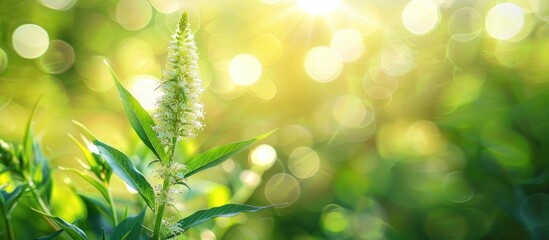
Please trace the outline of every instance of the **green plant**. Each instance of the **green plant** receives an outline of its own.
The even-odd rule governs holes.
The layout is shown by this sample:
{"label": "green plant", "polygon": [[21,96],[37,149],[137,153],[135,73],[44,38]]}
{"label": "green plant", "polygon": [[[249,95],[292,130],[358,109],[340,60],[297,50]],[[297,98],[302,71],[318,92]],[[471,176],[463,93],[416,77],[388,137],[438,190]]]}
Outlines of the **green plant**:
{"label": "green plant", "polygon": [[[111,68],[111,73],[120,96],[128,120],[140,139],[156,158],[149,165],[155,163],[159,164],[156,174],[163,182],[154,188],[125,153],[96,138],[83,124],[75,121],[85,134],[82,142],[70,135],[84,155],[85,163],[81,163],[88,172],[83,172],[77,169],[60,167],[60,169],[78,175],[98,191],[103,200],[78,193],[82,200],[110,218],[113,232],[103,232],[103,238],[110,233],[110,239],[139,239],[144,237],[143,228],[151,239],[169,239],[177,236],[197,225],[214,218],[234,216],[242,212],[254,212],[274,206],[253,206],[242,204],[230,204],[198,211],[186,217],[176,220],[164,217],[165,207],[173,207],[174,195],[181,192],[177,185],[183,185],[191,191],[186,179],[197,173],[217,165],[247,147],[271,134],[267,133],[254,138],[213,148],[187,159],[182,159],[175,154],[178,142],[184,139],[191,139],[203,126],[200,120],[204,117],[200,96],[203,90],[198,75],[196,47],[190,29],[186,13],[184,13],[168,50],[167,65],[158,88],[164,93],[157,103],[158,108],[152,117],[120,82]],[[0,174],[6,172],[22,183],[9,192],[2,185],[1,208],[6,231],[1,233],[9,239],[15,239],[10,223],[10,214],[17,202],[18,198],[29,192],[36,205],[30,206],[47,221],[55,231],[42,239],[52,239],[64,232],[72,239],[88,239],[87,235],[77,225],[52,214],[49,207],[52,183],[51,172],[47,159],[43,155],[38,141],[33,138],[31,116],[22,145],[15,147],[0,140],[0,159],[2,163]],[[127,217],[127,208],[121,219],[118,213],[109,187],[112,173],[116,175],[137,192],[146,205],[140,213],[133,217]],[[152,225],[145,228],[145,215],[148,207],[154,215]]]}

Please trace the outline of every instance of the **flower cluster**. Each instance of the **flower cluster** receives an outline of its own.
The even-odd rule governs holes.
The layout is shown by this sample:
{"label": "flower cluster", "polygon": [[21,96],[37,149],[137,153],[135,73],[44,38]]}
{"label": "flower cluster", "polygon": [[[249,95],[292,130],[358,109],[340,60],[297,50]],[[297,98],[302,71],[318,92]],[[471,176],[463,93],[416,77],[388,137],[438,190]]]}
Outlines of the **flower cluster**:
{"label": "flower cluster", "polygon": [[203,124],[201,121],[204,117],[203,105],[201,102],[201,96],[203,89],[198,72],[198,59],[197,50],[188,20],[187,14],[185,12],[181,18],[175,34],[172,36],[172,40],[169,44],[166,67],[162,74],[160,83],[158,88],[164,93],[156,102],[157,108],[154,114],[156,125],[154,128],[159,138],[165,146],[170,146],[183,139],[193,139],[196,135],[196,131],[203,128]]}
{"label": "flower cluster", "polygon": [[184,229],[180,228],[175,220],[175,218],[173,217],[169,217],[167,218],[162,220],[162,230],[161,228],[162,235],[166,235],[171,236],[169,235],[176,236],[184,232]]}
{"label": "flower cluster", "polygon": [[165,165],[155,171],[157,178],[168,180],[168,188],[163,192],[163,185],[158,185],[154,187],[156,198],[157,204],[159,205],[163,204],[172,205],[174,201],[174,195],[182,192],[184,190],[178,185],[186,184],[186,180],[184,176],[186,166],[183,164],[175,162],[170,163]]}

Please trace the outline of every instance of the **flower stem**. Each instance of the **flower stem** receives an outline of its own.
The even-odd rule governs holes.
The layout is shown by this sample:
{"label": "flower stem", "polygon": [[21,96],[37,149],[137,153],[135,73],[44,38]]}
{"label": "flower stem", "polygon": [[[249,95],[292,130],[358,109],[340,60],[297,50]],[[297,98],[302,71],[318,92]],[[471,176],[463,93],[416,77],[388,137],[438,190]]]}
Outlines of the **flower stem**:
{"label": "flower stem", "polygon": [[[166,205],[166,201],[161,201],[161,202],[158,208],[157,215],[156,214],[152,240],[156,240],[160,237],[160,233],[164,211]],[[168,166],[170,166],[172,161],[173,161],[175,151],[177,140],[176,138],[172,138],[172,143],[170,149],[170,154],[168,160]],[[163,185],[159,195],[167,195],[168,190],[169,191],[171,179],[169,178],[165,178],[163,182]]]}
{"label": "flower stem", "polygon": [[117,217],[116,210],[113,198],[110,190],[107,190],[108,194],[110,207],[111,209],[111,213],[114,225],[115,226],[119,225],[118,224],[118,220]]}
{"label": "flower stem", "polygon": [[[155,221],[153,236],[152,240],[156,240],[159,238],[160,230],[162,224],[162,220],[165,207],[165,205],[167,204],[163,203],[159,206]],[[168,179],[164,179],[162,190],[162,194],[168,190],[170,180]]]}
{"label": "flower stem", "polygon": [[1,207],[0,206],[1,213],[4,219],[5,226],[7,233],[6,232],[7,238],[7,239],[12,240],[12,239],[16,239],[8,217],[7,212],[4,212],[4,209]]}
{"label": "flower stem", "polygon": [[[41,197],[40,194],[36,188],[34,184],[31,180],[27,179],[28,184],[29,182],[29,187],[33,195],[34,199],[38,204],[43,212],[47,213],[47,214],[51,215],[51,213]],[[55,231],[59,230],[59,229],[56,224],[55,224],[48,218],[44,216],[43,217],[48,223]]]}

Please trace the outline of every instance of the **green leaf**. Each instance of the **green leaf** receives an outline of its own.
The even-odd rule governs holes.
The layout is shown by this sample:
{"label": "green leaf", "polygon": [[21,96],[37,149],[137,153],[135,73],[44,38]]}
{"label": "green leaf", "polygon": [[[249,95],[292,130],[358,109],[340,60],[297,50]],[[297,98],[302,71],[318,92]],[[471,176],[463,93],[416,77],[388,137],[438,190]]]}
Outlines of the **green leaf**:
{"label": "green leaf", "polygon": [[58,167],[60,170],[69,171],[74,173],[78,175],[88,182],[91,185],[98,190],[107,202],[110,200],[107,188],[100,182],[92,177],[79,171],[75,169],[70,168]]}
{"label": "green leaf", "polygon": [[142,226],[146,210],[145,207],[138,216],[127,218],[119,224],[116,227],[113,232],[110,239],[112,240],[135,239],[139,239],[143,227]]}
{"label": "green leaf", "polygon": [[62,233],[63,233],[63,230],[59,230],[57,231],[52,233],[46,236],[41,237],[34,239],[37,240],[52,240],[54,239]]}
{"label": "green leaf", "polygon": [[134,164],[131,161],[125,154],[118,150],[96,139],[94,142],[100,152],[100,153],[114,172],[116,174],[127,184],[139,193],[149,207],[154,210],[155,209],[154,192],[151,186],[140,172],[136,168]]}
{"label": "green leaf", "polygon": [[53,188],[53,180],[51,174],[51,170],[48,159],[45,157],[38,140],[33,143],[33,164],[31,167],[31,173],[33,178],[34,184],[38,185],[38,188],[46,203],[49,203],[50,201]]}
{"label": "green leaf", "polygon": [[[111,211],[107,205],[99,199],[94,197],[87,196],[83,194],[79,193],[76,194],[85,202],[87,206],[90,205],[90,207],[93,207],[105,216],[106,216],[112,220]],[[88,212],[91,212],[89,209]]]}
{"label": "green leaf", "polygon": [[86,240],[88,239],[85,233],[80,229],[74,225],[69,223],[62,219],[56,216],[50,215],[48,214],[35,209],[32,209],[36,212],[52,220],[64,231],[73,239],[78,240]]}
{"label": "green leaf", "polygon": [[164,162],[166,162],[165,156],[164,147],[158,138],[155,131],[153,129],[154,123],[151,117],[147,112],[136,99],[132,96],[130,92],[125,89],[118,79],[116,75],[112,69],[110,69],[113,78],[116,85],[127,117],[131,125],[139,137],[146,146],[160,159]]}
{"label": "green leaf", "polygon": [[20,166],[22,170],[28,169],[28,165],[33,158],[33,130],[32,128],[33,122],[32,120],[36,110],[39,102],[41,100],[41,96],[36,102],[32,110],[28,121],[26,127],[23,143],[23,161],[20,162],[21,166]]}
{"label": "green leaf", "polygon": [[221,217],[231,217],[237,215],[242,212],[256,212],[263,209],[273,207],[278,205],[262,206],[255,206],[240,204],[228,204],[222,206],[198,211],[183,219],[177,222],[178,227],[183,231],[175,234],[165,235],[161,239],[166,239],[174,237],[186,231],[195,226],[210,220],[214,218]]}
{"label": "green leaf", "polygon": [[[91,158],[87,159],[88,163],[91,169],[97,177],[106,182],[110,182],[110,177],[112,173],[111,169],[102,157],[94,150],[90,149],[90,146],[88,146],[88,142],[84,139],[86,146],[80,144],[77,140],[73,138],[73,139],[79,146],[83,152],[86,158]],[[88,137],[92,142],[98,139],[83,125],[83,124],[77,121],[73,120],[73,123],[80,127],[84,131]],[[93,161],[94,165],[91,164]]]}
{"label": "green leaf", "polygon": [[9,215],[13,209],[16,204],[18,199],[22,196],[27,186],[25,183],[24,185],[20,185],[15,188],[11,193],[9,193],[3,190],[4,189],[0,190],[2,197],[2,203],[7,214]]}
{"label": "green leaf", "polygon": [[242,141],[228,144],[210,149],[195,156],[186,162],[187,170],[185,177],[188,177],[200,171],[210,168],[219,164],[236,154],[245,148],[258,141],[263,139],[273,133],[274,131],[270,132],[257,137]]}

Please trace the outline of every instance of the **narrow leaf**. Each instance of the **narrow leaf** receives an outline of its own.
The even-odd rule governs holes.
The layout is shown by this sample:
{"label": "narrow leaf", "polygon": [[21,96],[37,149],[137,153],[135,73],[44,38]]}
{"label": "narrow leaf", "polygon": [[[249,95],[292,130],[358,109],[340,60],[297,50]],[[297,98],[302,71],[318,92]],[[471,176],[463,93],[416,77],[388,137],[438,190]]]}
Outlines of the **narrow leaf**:
{"label": "narrow leaf", "polygon": [[60,170],[69,171],[74,173],[81,177],[85,180],[91,185],[98,190],[107,202],[109,201],[109,196],[107,188],[100,182],[92,177],[86,174],[75,169],[70,168],[58,167]]}
{"label": "narrow leaf", "polygon": [[62,233],[63,233],[63,230],[59,230],[57,231],[52,233],[46,236],[41,237],[34,239],[37,240],[52,240],[54,239]]}
{"label": "narrow leaf", "polygon": [[33,157],[33,130],[32,128],[33,122],[32,120],[38,105],[38,104],[42,97],[40,97],[34,105],[25,129],[26,129],[24,138],[23,143],[23,159],[25,159],[21,162],[22,168],[22,169],[26,169],[28,163],[29,164]]}
{"label": "narrow leaf", "polygon": [[76,240],[86,240],[88,239],[85,233],[80,229],[74,225],[69,223],[62,219],[56,216],[50,215],[48,214],[35,209],[32,209],[36,212],[52,220],[64,231],[73,239]]}
{"label": "narrow leaf", "polygon": [[[87,207],[93,207],[105,216],[106,216],[112,220],[111,211],[107,205],[99,199],[94,197],[83,195],[85,194],[77,193],[78,196],[86,203]],[[88,212],[91,212],[89,209]]]}
{"label": "narrow leaf", "polygon": [[245,148],[258,141],[263,139],[275,131],[270,132],[257,137],[242,141],[228,144],[210,149],[195,156],[186,162],[187,170],[185,177],[188,177],[200,171],[210,168],[219,164],[236,154]]}
{"label": "narrow leaf", "polygon": [[98,168],[98,164],[93,156],[91,151],[85,146],[82,144],[74,137],[70,134],[69,135],[69,136],[77,145],[83,154],[87,163],[89,167],[94,173],[98,170],[95,170]]}
{"label": "narrow leaf", "polygon": [[273,207],[277,205],[263,206],[255,206],[240,204],[228,204],[222,206],[198,211],[187,217],[177,222],[178,227],[183,231],[175,234],[167,235],[163,236],[162,239],[166,239],[174,237],[186,231],[195,226],[210,220],[214,218],[221,217],[231,217],[237,215],[242,212],[256,212],[263,209]]}
{"label": "narrow leaf", "polygon": [[131,161],[125,154],[118,150],[96,139],[94,142],[103,158],[105,159],[107,163],[111,168],[122,180],[139,193],[149,207],[154,210],[155,208],[154,196],[154,192],[151,186],[140,172],[136,168],[134,164]]}
{"label": "narrow leaf", "polygon": [[[108,164],[106,164],[104,159],[100,156],[97,149],[91,149],[96,147],[94,146],[96,145],[89,143],[84,137],[83,141],[84,140],[86,147],[75,140],[80,147],[86,156],[87,159],[91,153],[91,159],[87,160],[90,165],[91,169],[97,177],[104,181],[108,183],[110,181],[110,177],[112,173],[111,169],[109,168]],[[80,127],[84,131],[88,137],[92,142],[98,139],[81,123],[74,120],[73,119],[73,123]],[[89,163],[93,162],[95,163],[95,167]]]}
{"label": "narrow leaf", "polygon": [[127,89],[125,89],[118,79],[116,75],[112,69],[110,69],[113,78],[116,85],[127,117],[131,125],[139,137],[146,146],[159,158],[163,161],[167,161],[165,157],[164,147],[158,138],[155,131],[153,129],[154,123],[151,117],[147,112],[141,105],[131,94]]}
{"label": "narrow leaf", "polygon": [[116,227],[113,232],[110,239],[113,240],[134,239],[138,239],[141,234],[143,221],[144,219],[146,208],[144,208],[138,216],[127,218],[119,224]]}
{"label": "narrow leaf", "polygon": [[51,174],[51,170],[48,159],[45,157],[39,142],[37,139],[33,144],[33,165],[31,168],[33,172],[33,176],[35,176],[34,182],[38,187],[46,202],[49,203],[50,201],[53,188],[53,180]]}
{"label": "narrow leaf", "polygon": [[27,187],[27,185],[21,185],[17,187],[10,193],[8,193],[1,189],[3,197],[5,200],[5,209],[8,215],[16,204],[18,200],[23,194],[25,190]]}

